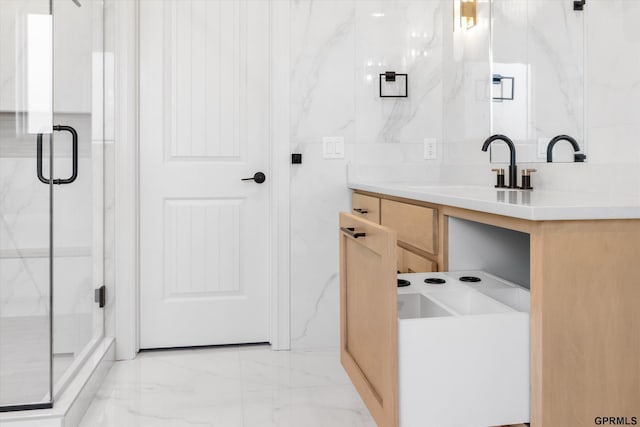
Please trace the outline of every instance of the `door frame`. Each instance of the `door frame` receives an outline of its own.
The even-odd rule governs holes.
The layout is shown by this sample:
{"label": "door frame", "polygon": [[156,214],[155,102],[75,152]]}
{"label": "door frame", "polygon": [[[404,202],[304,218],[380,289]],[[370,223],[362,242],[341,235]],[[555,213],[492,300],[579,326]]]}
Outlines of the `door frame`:
{"label": "door frame", "polygon": [[[107,310],[106,332],[108,336],[110,329],[116,340],[116,360],[134,359],[139,350],[140,300],[139,248],[140,234],[139,221],[139,56],[140,0],[123,2],[114,1],[115,37],[114,49],[115,65],[114,73],[115,81],[115,150],[114,263],[115,270],[111,310]],[[272,183],[269,196],[270,231],[269,235],[270,341],[273,350],[290,350],[290,171],[289,167],[290,137],[290,46],[290,0],[270,0],[270,82],[269,157]]]}

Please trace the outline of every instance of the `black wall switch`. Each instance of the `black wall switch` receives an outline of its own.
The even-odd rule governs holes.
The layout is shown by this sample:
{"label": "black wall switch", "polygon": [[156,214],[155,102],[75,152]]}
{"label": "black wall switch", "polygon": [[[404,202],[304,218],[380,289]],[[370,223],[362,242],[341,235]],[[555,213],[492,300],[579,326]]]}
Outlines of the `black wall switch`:
{"label": "black wall switch", "polygon": [[302,154],[300,153],[292,153],[291,158],[291,163],[294,164],[301,164],[302,162]]}

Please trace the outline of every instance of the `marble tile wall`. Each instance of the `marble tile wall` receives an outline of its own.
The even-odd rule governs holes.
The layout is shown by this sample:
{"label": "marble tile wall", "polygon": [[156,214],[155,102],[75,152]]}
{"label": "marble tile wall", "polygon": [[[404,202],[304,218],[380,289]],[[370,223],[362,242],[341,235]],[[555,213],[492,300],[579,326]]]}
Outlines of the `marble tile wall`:
{"label": "marble tile wall", "polygon": [[[291,98],[291,151],[303,154],[303,164],[291,166],[291,343],[293,348],[334,347],[338,346],[338,285],[337,216],[339,211],[349,209],[349,193],[346,188],[346,163],[353,158],[355,138],[354,54],[356,9],[354,1],[304,1],[291,2],[291,53],[292,75]],[[345,159],[322,160],[322,136],[341,136],[345,138]]]}
{"label": "marble tile wall", "polygon": [[[437,177],[439,162],[423,160],[423,138],[434,138],[440,143],[442,139],[441,77],[442,25],[442,0],[389,1],[359,0],[300,0],[291,2],[291,54],[292,72],[291,95],[291,151],[303,153],[303,164],[291,166],[291,323],[292,347],[297,349],[337,347],[339,342],[338,212],[350,210],[350,193],[346,187],[348,163],[360,176],[380,178],[382,172],[391,179]],[[379,98],[378,75],[386,70],[409,74],[407,98]],[[345,138],[345,159],[325,160],[321,157],[323,136],[340,136]]]}

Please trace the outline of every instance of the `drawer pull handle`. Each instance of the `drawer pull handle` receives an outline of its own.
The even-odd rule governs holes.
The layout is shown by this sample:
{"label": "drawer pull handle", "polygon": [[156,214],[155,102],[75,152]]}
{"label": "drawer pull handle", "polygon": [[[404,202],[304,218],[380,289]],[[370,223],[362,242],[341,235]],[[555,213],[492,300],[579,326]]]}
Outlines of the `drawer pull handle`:
{"label": "drawer pull handle", "polygon": [[353,208],[353,211],[357,212],[361,214],[367,214],[368,212],[368,210],[366,209],[357,208]]}
{"label": "drawer pull handle", "polygon": [[361,232],[355,232],[355,228],[351,227],[341,227],[341,231],[350,236],[354,238],[365,237],[367,233]]}

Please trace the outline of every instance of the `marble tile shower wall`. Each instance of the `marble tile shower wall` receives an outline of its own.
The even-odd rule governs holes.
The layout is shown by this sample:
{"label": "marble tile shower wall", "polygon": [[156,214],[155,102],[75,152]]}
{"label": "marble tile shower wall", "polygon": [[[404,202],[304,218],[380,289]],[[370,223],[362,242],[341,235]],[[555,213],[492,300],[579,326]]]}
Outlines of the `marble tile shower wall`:
{"label": "marble tile shower wall", "polygon": [[[54,38],[58,44],[55,52],[61,52],[56,62],[56,90],[54,122],[73,126],[79,134],[79,176],[72,186],[54,186],[54,302],[56,321],[54,331],[55,351],[74,352],[82,348],[67,348],[66,341],[77,347],[86,344],[92,334],[93,290],[103,273],[102,258],[104,253],[104,276],[110,290],[107,294],[113,296],[113,188],[113,63],[111,52],[104,56],[104,77],[100,71],[103,58],[91,44],[102,40],[102,11],[100,7],[86,7],[81,9],[87,16],[79,32],[93,35],[73,49],[60,49],[72,44],[63,21],[79,9],[74,4],[57,5],[58,26]],[[20,137],[14,137],[25,116],[16,113],[13,101],[15,64],[0,73],[0,204],[0,317],[41,316],[49,313],[49,262],[48,257],[49,207],[48,188],[37,180],[35,162],[35,135],[20,133]],[[56,147],[57,165],[60,175],[70,169],[70,148],[66,143]],[[105,46],[112,52],[113,25],[105,28]],[[105,18],[112,22],[113,0],[106,0]],[[82,82],[82,90],[64,91],[63,87],[71,85],[69,80]],[[1,16],[13,25],[14,14],[6,13]],[[70,56],[83,53],[82,61]],[[113,313],[112,305],[107,304],[108,315]],[[4,55],[3,66],[8,61],[9,55]],[[74,63],[73,72],[65,69]],[[3,28],[2,34],[14,28]],[[107,328],[107,334],[113,334],[112,328]],[[103,106],[102,92],[103,85],[105,97]],[[101,114],[104,110],[104,128]]]}
{"label": "marble tile shower wall", "polygon": [[[425,179],[438,177],[438,161],[423,161],[423,138],[442,140],[442,71],[440,58],[442,54],[442,0],[386,1],[351,0],[298,0],[291,3],[291,54],[292,72],[291,95],[291,151],[303,153],[303,165],[292,165],[291,188],[291,307],[292,347],[296,349],[334,347],[339,345],[339,293],[337,212],[350,210],[350,194],[346,187],[346,164],[353,164],[363,176],[403,178],[417,175]],[[378,94],[378,75],[386,70],[409,74],[409,97],[381,99]],[[342,136],[345,141],[345,159],[322,160],[322,140],[323,136]]]}
{"label": "marble tile shower wall", "polygon": [[[635,24],[640,18],[640,2],[621,0],[590,0],[585,8],[585,82],[584,86],[585,104],[584,118],[588,163],[520,164],[521,168],[530,166],[539,169],[533,180],[536,188],[569,191],[618,192],[640,194],[640,145],[637,141],[640,129],[640,57],[636,53],[640,51],[640,31]],[[474,58],[480,57],[488,46],[482,46],[480,40],[486,40],[486,35],[469,33],[464,36],[464,55],[457,55],[456,35],[451,39],[445,38],[444,73],[444,153],[441,180],[445,182],[487,185],[492,185],[494,179],[487,154],[480,151],[482,140],[490,134],[489,117],[483,117],[483,110],[488,114],[488,107],[467,101],[474,89],[471,83],[463,84],[470,73],[469,69],[480,64]],[[485,4],[479,3],[479,13],[484,13]],[[459,132],[464,132],[467,137],[461,138]],[[543,55],[544,51],[540,49],[537,54]],[[552,57],[555,52],[551,51],[547,54]],[[445,29],[445,36],[452,33]]]}
{"label": "marble tile shower wall", "polygon": [[[49,314],[50,303],[49,260],[49,206],[48,187],[39,182],[36,176],[35,157],[35,135],[27,135],[13,140],[3,140],[0,149],[0,276],[0,319],[25,316],[44,316]],[[76,346],[86,342],[91,334],[91,311],[93,307],[92,279],[94,272],[92,253],[100,254],[103,248],[90,246],[92,233],[102,231],[94,229],[93,200],[84,196],[91,193],[94,186],[103,184],[90,174],[79,174],[74,186],[55,186],[53,216],[65,220],[53,222],[54,248],[53,293],[56,321],[54,328],[55,352],[74,352],[79,350]],[[79,137],[79,170],[100,172],[97,162],[102,163],[102,157],[91,153],[91,140]],[[90,135],[90,117],[74,114],[55,114],[54,119],[58,122],[71,125],[82,135]],[[15,130],[14,113],[2,113],[0,120],[0,132],[9,136]],[[58,170],[66,170],[70,162],[60,162]],[[68,158],[71,154],[60,148],[57,153]],[[67,345],[69,335],[79,339]],[[70,327],[61,328],[63,324]]]}

